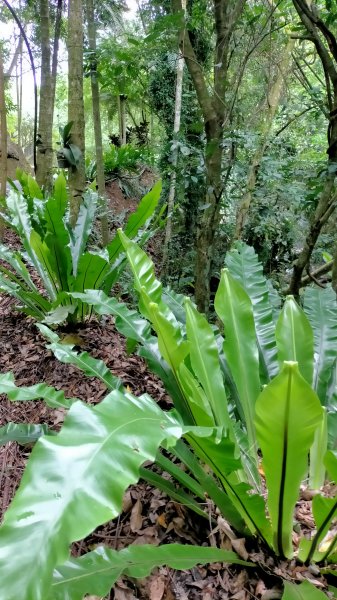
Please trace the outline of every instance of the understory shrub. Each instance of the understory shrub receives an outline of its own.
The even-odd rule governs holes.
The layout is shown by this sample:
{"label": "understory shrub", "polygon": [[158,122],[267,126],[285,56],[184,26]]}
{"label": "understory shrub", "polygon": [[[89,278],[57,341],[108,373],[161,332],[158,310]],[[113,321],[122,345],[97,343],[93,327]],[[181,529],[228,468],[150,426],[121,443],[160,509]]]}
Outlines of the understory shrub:
{"label": "understory shrub", "polygon": [[[337,482],[337,457],[335,442],[337,309],[330,289],[307,290],[304,310],[289,296],[281,311],[279,299],[268,286],[254,252],[242,243],[229,255],[215,298],[215,309],[225,336],[199,313],[191,300],[164,289],[156,278],[152,262],[139,246],[120,231],[119,237],[132,271],[141,315],[98,290],[71,295],[93,306],[99,314],[114,314],[116,328],[127,337],[129,351],[137,349],[164,384],[173,401],[175,409],[165,412],[146,394],[136,399],[103,363],[60,342],[57,335],[42,324],[40,328],[58,359],[80,366],[87,375],[100,377],[109,393],[95,408],[43,385],[18,389],[11,374],[0,376],[0,392],[6,392],[12,400],[43,398],[50,406],[64,406],[69,412],[58,435],[42,435],[35,445],[20,486],[0,528],[0,549],[1,597],[7,600],[80,600],[86,594],[104,596],[122,572],[140,578],[160,563],[182,568],[210,560],[240,562],[236,555],[220,549],[170,545],[159,547],[130,547],[120,552],[100,547],[80,558],[69,558],[69,545],[120,513],[124,490],[140,476],[209,521],[204,502],[210,499],[238,537],[250,538],[275,557],[305,564],[317,563],[316,571],[335,573],[336,555],[337,535],[334,528],[337,500],[330,487],[330,496],[319,490],[326,479]],[[311,505],[316,528],[311,536],[303,533],[297,546],[293,544],[294,512],[300,489],[309,477],[316,494]],[[286,580],[282,600],[321,600],[327,596],[308,581],[298,585]],[[143,466],[146,461],[156,462],[160,473]],[[6,433],[15,439],[14,424]]]}
{"label": "understory shrub", "polygon": [[[6,200],[7,210],[3,216],[9,226],[16,232],[23,246],[22,251],[14,251],[2,244],[0,248],[0,290],[13,296],[20,302],[19,308],[39,321],[55,324],[65,321],[72,323],[82,321],[91,314],[91,307],[80,300],[70,296],[69,292],[82,292],[86,289],[100,289],[108,293],[116,282],[125,264],[125,258],[119,238],[115,236],[105,249],[88,251],[87,244],[96,216],[98,201],[97,194],[88,188],[83,197],[76,226],[71,228],[68,218],[68,196],[66,182],[62,174],[56,179],[52,195],[46,198],[33,178],[23,174],[21,178],[22,190],[12,188]],[[157,206],[160,194],[160,182],[141,200],[135,213],[131,215],[125,227],[126,233],[132,237],[138,235],[145,241],[148,234],[146,230]]]}

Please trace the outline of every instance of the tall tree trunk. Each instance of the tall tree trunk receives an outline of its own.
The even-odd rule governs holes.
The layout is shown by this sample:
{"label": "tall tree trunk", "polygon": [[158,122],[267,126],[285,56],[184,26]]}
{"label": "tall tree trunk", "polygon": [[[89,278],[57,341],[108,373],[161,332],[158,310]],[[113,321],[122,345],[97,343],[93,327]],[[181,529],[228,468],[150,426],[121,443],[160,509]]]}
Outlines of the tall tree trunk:
{"label": "tall tree trunk", "polygon": [[85,164],[84,160],[85,144],[85,126],[83,92],[83,13],[82,0],[69,0],[68,7],[68,122],[73,121],[73,125],[71,133],[72,142],[80,148],[82,156],[77,167],[70,167],[69,172],[70,208],[70,222],[72,226],[75,226],[85,187]]}
{"label": "tall tree trunk", "polygon": [[242,235],[246,220],[251,204],[254,190],[255,190],[257,178],[261,162],[269,142],[269,138],[273,123],[279,104],[283,87],[288,74],[292,51],[296,40],[290,38],[287,44],[280,64],[278,68],[278,73],[272,85],[268,95],[265,109],[263,110],[264,120],[259,143],[254,153],[248,172],[245,193],[241,201],[237,211],[236,224],[234,239],[240,239]]}
{"label": "tall tree trunk", "polygon": [[22,80],[23,72],[23,40],[22,35],[20,35],[18,44],[19,54],[18,58],[19,60],[19,65],[16,64],[16,80],[17,102],[17,135],[18,145],[21,146],[21,140],[22,118],[22,109],[23,87],[23,78]]}
{"label": "tall tree trunk", "polygon": [[63,10],[63,0],[58,0],[55,19],[54,35],[53,46],[52,58],[51,77],[51,94],[52,108],[54,113],[55,98],[56,82],[58,63],[59,45],[60,36],[61,32],[62,14]]}
{"label": "tall tree trunk", "polygon": [[328,146],[327,152],[328,160],[324,187],[319,198],[316,210],[312,220],[303,246],[294,265],[291,280],[287,292],[297,296],[301,287],[301,281],[304,270],[309,268],[311,256],[323,227],[327,222],[337,206],[337,197],[335,181],[336,175],[337,151],[337,40],[332,32],[320,18],[318,9],[312,1],[310,5],[304,0],[293,0],[294,5],[304,26],[308,33],[308,39],[314,43],[323,67],[326,83],[326,89],[327,103],[329,107]]}
{"label": "tall tree trunk", "polygon": [[[168,268],[168,261],[169,247],[172,235],[172,223],[174,207],[176,187],[178,156],[178,149],[177,145],[174,149],[171,163],[172,165],[172,169],[170,179],[170,184],[167,207],[167,215],[165,236],[162,260],[162,274],[165,278]],[[176,75],[175,104],[173,138],[176,140],[180,130],[181,115],[183,82],[184,62],[183,56],[177,56]],[[186,0],[181,1],[183,11],[185,12],[186,8]],[[179,46],[180,44],[180,40],[183,36],[185,32],[181,31],[179,37]]]}
{"label": "tall tree trunk", "polygon": [[[7,173],[7,128],[6,113],[5,90],[5,84],[3,59],[2,47],[0,43],[0,119],[1,161],[0,191],[0,198],[3,199],[6,195]],[[5,224],[2,218],[0,216],[0,241],[4,240],[3,239]]]}
{"label": "tall tree trunk", "polygon": [[36,177],[38,184],[48,190],[52,188],[52,178],[53,156],[52,142],[53,108],[52,89],[51,74],[50,28],[49,0],[40,0],[41,48],[41,80],[39,110],[39,126],[38,130],[39,138],[39,144],[37,150],[37,166]]}
{"label": "tall tree trunk", "polygon": [[94,8],[94,4],[93,0],[87,0],[86,4],[87,12],[87,24],[89,48],[91,52],[91,61],[90,65],[91,81],[92,103],[96,158],[97,186],[98,192],[100,199],[100,205],[101,213],[100,217],[102,241],[103,246],[107,245],[109,241],[109,233],[107,213],[107,203],[105,189],[104,158],[103,154],[102,135],[100,105],[100,94],[97,70],[96,41],[96,30]]}
{"label": "tall tree trunk", "polygon": [[118,106],[119,128],[119,137],[120,145],[122,146],[126,144],[126,103],[127,99],[125,95],[123,94],[119,94],[117,98]]}
{"label": "tall tree trunk", "polygon": [[[226,98],[228,83],[228,62],[231,39],[238,20],[242,13],[246,0],[213,0],[216,41],[214,56],[214,90],[211,94],[204,73],[195,54],[188,31],[186,28],[181,47],[192,81],[203,116],[206,139],[205,165],[206,171],[206,197],[201,199],[200,215],[197,229],[196,252],[195,293],[196,302],[200,311],[208,313],[210,298],[210,285],[211,267],[214,254],[216,238],[221,216],[222,184],[223,131],[227,111]],[[174,12],[181,10],[181,0],[171,0]]]}

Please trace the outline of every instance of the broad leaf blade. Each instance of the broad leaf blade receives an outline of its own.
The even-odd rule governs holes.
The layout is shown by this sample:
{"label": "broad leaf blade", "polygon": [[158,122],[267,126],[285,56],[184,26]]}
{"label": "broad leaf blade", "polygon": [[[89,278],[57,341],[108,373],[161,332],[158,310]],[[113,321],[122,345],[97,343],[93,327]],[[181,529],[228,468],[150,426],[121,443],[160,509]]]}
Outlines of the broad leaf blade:
{"label": "broad leaf blade", "polygon": [[317,287],[313,288],[309,287],[305,289],[304,300],[304,311],[308,318],[314,333],[314,347],[315,359],[313,385],[323,405],[327,405],[327,393],[334,363],[337,357],[337,313],[336,294],[331,288],[321,289]]}
{"label": "broad leaf blade", "polygon": [[192,569],[195,565],[216,562],[225,562],[250,566],[254,564],[240,560],[234,552],[213,548],[175,544],[169,544],[158,547],[147,545],[138,546],[133,545],[118,552],[108,548],[100,547],[78,559],[71,559],[63,566],[55,571],[52,592],[49,600],[81,600],[87,594],[103,597],[107,594],[119,577],[123,574],[135,578],[145,578],[156,566],[167,565],[173,569],[182,570]]}
{"label": "broad leaf blade", "polygon": [[226,361],[229,367],[239,394],[239,398],[246,425],[250,448],[254,449],[256,445],[254,421],[254,411],[255,403],[260,391],[259,368],[259,362],[255,328],[251,302],[247,294],[240,284],[229,274],[227,270],[223,270],[220,283],[215,298],[215,310],[224,324],[225,336],[223,348]]}
{"label": "broad leaf blade", "polygon": [[[125,233],[130,239],[135,237],[140,229],[147,223],[152,216],[158,204],[161,192],[161,183],[159,180],[153,187],[142,199],[138,206],[136,211],[130,216],[125,228]],[[107,247],[109,254],[110,263],[113,264],[123,250],[123,247],[120,239],[117,235]]]}
{"label": "broad leaf blade", "polygon": [[[35,445],[18,491],[6,515],[0,530],[0,569],[1,591],[6,600],[46,600],[50,591],[53,569],[68,560],[70,543],[86,536],[99,525],[113,518],[119,514],[125,489],[139,479],[139,468],[147,460],[154,461],[159,445],[166,440],[168,445],[175,444],[181,433],[179,425],[159,408],[155,402],[147,396],[136,398],[131,395],[113,391],[99,405],[93,408],[78,402],[71,407],[61,431],[56,437],[43,436]],[[20,561],[13,560],[13,556],[20,556]]]}
{"label": "broad leaf blade", "polygon": [[268,490],[268,506],[273,532],[275,551],[282,556],[292,557],[292,535],[293,513],[299,493],[299,486],[308,469],[308,454],[313,441],[316,428],[320,425],[323,417],[321,405],[316,394],[300,374],[296,363],[284,363],[281,373],[269,383],[261,393],[256,403],[256,417],[255,421],[257,438],[262,452],[264,469]]}
{"label": "broad leaf blade", "polygon": [[232,431],[232,424],[229,417],[228,410],[227,399],[220,366],[217,347],[213,331],[206,319],[192,304],[190,300],[186,299],[185,303],[186,317],[186,328],[187,338],[190,343],[190,351],[189,355],[193,371],[202,386],[212,411],[214,418],[214,423],[219,426],[225,426]]}
{"label": "broad leaf blade", "polygon": [[260,365],[264,378],[264,383],[277,374],[279,369],[277,357],[277,350],[275,338],[275,329],[272,306],[269,296],[269,290],[265,276],[263,274],[263,268],[253,248],[248,246],[242,242],[237,242],[235,249],[230,252],[226,256],[226,264],[232,276],[239,281],[251,299],[253,310],[257,337],[260,353]]}
{"label": "broad leaf blade", "polygon": [[74,277],[77,276],[78,263],[85,250],[88,238],[92,228],[93,222],[96,212],[98,200],[97,194],[88,189],[83,196],[83,201],[81,204],[76,224],[70,235],[70,249],[72,260],[72,268]]}
{"label": "broad leaf blade", "polygon": [[0,445],[5,444],[10,441],[14,441],[21,445],[32,444],[43,435],[48,433],[48,427],[45,425],[35,424],[17,423],[11,422],[0,428]]}
{"label": "broad leaf blade", "polygon": [[326,600],[327,596],[323,592],[319,590],[312,584],[308,581],[305,581],[298,585],[289,583],[290,582],[285,581],[284,586],[284,593],[281,600]]}
{"label": "broad leaf blade", "polygon": [[66,364],[73,364],[90,377],[95,377],[101,380],[109,390],[120,389],[123,387],[121,380],[114,376],[103,361],[95,358],[86,352],[78,352],[73,349],[74,344],[63,343],[58,336],[47,327],[45,325],[37,324],[37,326],[44,337],[52,342],[46,346],[53,352],[57,359]]}
{"label": "broad leaf blade", "polygon": [[64,392],[60,390],[60,391],[43,383],[38,384],[27,387],[17,387],[14,381],[14,377],[12,373],[7,373],[5,374],[0,374],[0,393],[5,393],[11,401],[29,401],[43,399],[46,404],[52,408],[69,408],[73,402],[78,400],[75,398],[69,399],[65,398]]}
{"label": "broad leaf blade", "polygon": [[312,328],[305,314],[296,302],[292,296],[288,296],[284,305],[276,326],[276,339],[278,350],[278,357],[281,365],[284,361],[293,361],[298,363],[300,372],[309,384],[312,384],[313,376],[314,340]]}

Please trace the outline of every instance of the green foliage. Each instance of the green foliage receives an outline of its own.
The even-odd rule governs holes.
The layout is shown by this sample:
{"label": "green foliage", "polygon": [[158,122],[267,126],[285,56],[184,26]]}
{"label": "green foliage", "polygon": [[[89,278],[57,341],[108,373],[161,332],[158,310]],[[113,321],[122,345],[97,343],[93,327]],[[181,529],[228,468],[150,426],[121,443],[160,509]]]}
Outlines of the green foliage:
{"label": "green foliage", "polygon": [[71,131],[73,124],[72,120],[63,127],[59,126],[59,131],[61,142],[59,142],[60,148],[57,153],[57,157],[60,162],[64,160],[69,164],[64,164],[60,164],[61,168],[67,166],[77,167],[81,158],[82,154],[81,150],[77,145],[72,143],[71,138]]}
{"label": "green foliage", "polygon": [[[62,175],[56,179],[53,194],[45,199],[35,180],[29,175],[21,174],[22,193],[14,188],[7,197],[7,214],[5,218],[21,239],[24,252],[13,251],[3,245],[0,246],[0,258],[5,262],[0,265],[0,289],[16,298],[19,302],[22,310],[36,319],[51,324],[61,323],[66,320],[71,323],[82,321],[91,315],[91,307],[69,296],[68,292],[83,292],[87,289],[103,289],[107,294],[118,278],[124,264],[122,258],[122,246],[116,236],[103,251],[87,251],[88,239],[93,227],[97,205],[97,194],[88,189],[84,194],[77,222],[74,228],[69,226],[67,209],[68,201],[66,183]],[[159,182],[141,201],[135,213],[131,215],[126,226],[127,233],[132,237],[136,236],[141,228],[146,228],[157,206],[161,189]],[[34,270],[44,288],[42,294],[33,276]]]}
{"label": "green foliage", "polygon": [[[153,549],[127,549],[120,552],[99,549],[79,559],[69,559],[68,544],[87,535],[97,526],[120,513],[123,493],[128,485],[142,476],[205,517],[204,505],[206,494],[240,536],[257,536],[281,557],[293,558],[292,541],[293,516],[301,485],[307,474],[309,455],[316,434],[325,419],[320,399],[312,385],[314,368],[313,344],[304,349],[296,344],[296,335],[310,329],[307,319],[292,298],[287,298],[276,324],[273,348],[277,348],[280,370],[275,374],[275,360],[260,363],[262,340],[269,339],[264,348],[270,350],[272,309],[269,296],[261,281],[261,268],[253,254],[241,245],[227,263],[234,266],[235,278],[225,269],[214,303],[224,325],[225,341],[186,298],[181,306],[179,296],[164,291],[161,282],[157,280],[152,262],[136,243],[119,230],[119,237],[132,271],[142,317],[98,290],[72,294],[75,299],[86,300],[100,313],[115,314],[117,328],[127,336],[129,347],[141,346],[142,353],[170,391],[175,409],[166,413],[147,395],[136,398],[112,381],[102,365],[67,347],[63,350],[56,335],[44,328],[53,350],[64,360],[72,362],[90,375],[98,369],[108,388],[115,387],[98,406],[92,407],[80,402],[72,404],[61,432],[55,436],[42,436],[35,446],[19,489],[0,529],[0,566],[2,586],[7,600],[14,600],[18,594],[25,600],[80,600],[85,593],[104,595],[122,572],[137,577],[146,575],[155,565],[166,564],[181,568],[217,556],[200,549],[177,549],[169,545],[153,557]],[[300,560],[310,563],[332,559],[337,535],[327,549],[322,545],[337,512],[337,498],[316,494],[313,506],[316,532],[312,539],[303,538],[300,544]],[[296,587],[286,583],[284,598],[325,597],[307,582]],[[331,479],[337,480],[337,454],[325,452],[324,465]],[[249,254],[251,267],[243,288],[239,281],[246,267],[244,263],[241,271],[237,251]],[[238,562],[237,556],[223,553],[216,559]],[[262,389],[260,373],[267,368],[269,381]],[[268,499],[266,504],[260,472],[265,472]],[[158,472],[151,473],[145,461],[157,462]],[[174,485],[161,475],[164,470],[171,475]],[[14,382],[4,376],[10,391],[15,387]],[[12,556],[20,552],[20,561],[13,561]],[[165,449],[164,456],[157,452],[161,448]],[[103,568],[103,578],[96,575]],[[252,302],[260,304],[255,311]]]}
{"label": "green foliage", "polygon": [[106,175],[110,176],[120,174],[124,171],[131,172],[136,172],[140,162],[146,162],[148,153],[142,149],[133,147],[132,145],[127,144],[120,147],[111,146],[110,150],[104,154],[104,167]]}

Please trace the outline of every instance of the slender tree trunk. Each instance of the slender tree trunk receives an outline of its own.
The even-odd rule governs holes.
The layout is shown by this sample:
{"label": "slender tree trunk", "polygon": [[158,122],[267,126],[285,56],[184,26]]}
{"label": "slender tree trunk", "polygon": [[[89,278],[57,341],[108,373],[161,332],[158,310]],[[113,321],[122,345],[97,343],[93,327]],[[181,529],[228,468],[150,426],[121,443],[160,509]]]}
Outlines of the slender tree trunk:
{"label": "slender tree trunk", "polygon": [[118,104],[119,127],[119,134],[120,144],[121,146],[126,144],[126,96],[123,94],[119,94],[117,98]]}
{"label": "slender tree trunk", "polygon": [[[178,147],[175,147],[172,158],[172,169],[170,179],[170,184],[167,207],[168,208],[164,243],[162,261],[162,274],[165,278],[168,268],[168,261],[169,247],[172,235],[172,223],[174,207],[176,187],[178,156]],[[177,56],[176,75],[175,106],[173,137],[176,140],[180,130],[181,115],[183,82],[184,62],[183,56]],[[182,0],[182,8],[185,13],[186,7],[186,0]],[[181,32],[179,38],[183,37],[183,32]]]}
{"label": "slender tree trunk", "polygon": [[51,78],[51,62],[50,39],[50,27],[49,0],[40,0],[41,43],[41,80],[39,110],[39,144],[37,148],[37,166],[36,177],[38,184],[48,190],[52,188],[52,174],[53,160],[52,137],[53,115],[52,83]]}
{"label": "slender tree trunk", "polygon": [[53,46],[52,58],[51,77],[51,93],[52,109],[54,113],[56,81],[58,66],[59,43],[61,31],[62,16],[63,6],[63,0],[58,0],[55,19],[54,37]]}
{"label": "slender tree trunk", "polygon": [[[196,93],[203,116],[206,139],[205,165],[206,173],[206,197],[202,198],[199,212],[200,216],[198,221],[196,245],[195,298],[199,310],[207,313],[209,309],[211,268],[214,254],[216,238],[221,217],[221,205],[223,188],[221,179],[223,150],[223,134],[227,111],[226,95],[228,86],[228,68],[230,44],[237,22],[243,10],[246,0],[213,0],[216,38],[216,44],[214,56],[214,91],[211,93],[203,71],[196,57],[187,28],[183,37],[181,47]],[[174,12],[181,10],[181,0],[171,0]]]}
{"label": "slender tree trunk", "polygon": [[309,268],[311,256],[323,227],[327,222],[337,207],[337,195],[335,182],[336,176],[337,150],[337,40],[332,32],[319,16],[319,12],[314,3],[308,3],[304,0],[293,0],[294,5],[304,26],[308,33],[308,37],[314,44],[322,64],[326,83],[326,95],[329,108],[328,145],[327,153],[328,157],[326,176],[324,187],[321,193],[314,216],[312,220],[303,246],[294,265],[288,293],[298,296],[304,270]]}
{"label": "slender tree trunk", "polygon": [[[0,43],[0,122],[1,157],[0,195],[0,199],[3,199],[6,195],[7,173],[7,128],[6,113],[5,90],[5,84],[3,60],[2,46]],[[3,239],[5,224],[2,218],[0,218],[0,241],[4,240]]]}
{"label": "slender tree trunk", "polygon": [[100,217],[102,241],[103,246],[107,245],[109,241],[109,233],[107,213],[107,203],[105,191],[104,157],[103,154],[102,135],[100,105],[100,95],[97,68],[96,45],[96,30],[94,10],[94,4],[93,0],[87,0],[86,4],[87,12],[87,22],[89,49],[92,53],[91,66],[91,83],[92,101],[93,119],[95,139],[96,160],[97,180],[97,186],[100,202],[101,213]]}
{"label": "slender tree trunk", "polygon": [[335,241],[334,253],[333,257],[332,272],[332,286],[337,296],[337,241]]}
{"label": "slender tree trunk", "polygon": [[80,148],[82,156],[77,168],[73,167],[69,168],[70,211],[70,222],[72,226],[75,226],[85,187],[85,164],[84,160],[85,144],[85,126],[83,92],[83,27],[82,0],[69,0],[68,5],[68,122],[73,121],[73,125],[71,133],[72,142]]}
{"label": "slender tree trunk", "polygon": [[22,117],[22,108],[23,86],[22,80],[23,70],[23,40],[20,34],[18,47],[19,49],[19,65],[16,64],[16,81],[17,103],[17,135],[18,145],[21,146],[21,139]]}
{"label": "slender tree trunk", "polygon": [[251,204],[261,162],[269,142],[269,138],[273,123],[279,104],[283,87],[288,73],[291,58],[291,54],[296,40],[290,38],[285,48],[283,57],[278,69],[278,73],[267,97],[267,105],[263,111],[264,119],[262,130],[259,142],[252,159],[248,172],[246,187],[246,191],[241,201],[237,211],[236,224],[234,239],[240,239],[242,235],[246,220]]}

